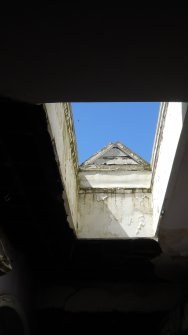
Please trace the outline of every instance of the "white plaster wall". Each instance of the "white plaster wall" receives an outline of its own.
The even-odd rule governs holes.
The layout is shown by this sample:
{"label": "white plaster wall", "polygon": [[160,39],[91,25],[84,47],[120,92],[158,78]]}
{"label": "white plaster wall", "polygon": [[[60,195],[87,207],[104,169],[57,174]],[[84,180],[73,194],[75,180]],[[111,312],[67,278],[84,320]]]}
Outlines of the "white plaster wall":
{"label": "white plaster wall", "polygon": [[162,133],[162,138],[160,142],[154,143],[154,147],[153,151],[155,152],[156,146],[159,146],[158,158],[154,157],[153,160],[157,159],[156,160],[156,165],[153,171],[153,186],[152,190],[153,200],[153,227],[154,231],[156,231],[159,221],[164,199],[166,191],[174,160],[184,120],[185,115],[184,104],[180,102],[170,102],[168,104],[166,117],[164,123],[164,127]]}
{"label": "white plaster wall", "polygon": [[48,119],[49,123],[49,130],[51,134],[52,140],[54,141],[58,163],[65,192],[63,196],[65,201],[66,210],[68,215],[68,220],[71,227],[76,229],[77,221],[77,216],[78,212],[77,207],[77,202],[78,194],[76,173],[74,165],[73,157],[71,147],[70,129],[68,129],[65,117],[63,105],[62,103],[47,103],[45,105]]}
{"label": "white plaster wall", "polygon": [[[188,117],[187,113],[186,113],[179,141],[170,176],[163,204],[164,214],[161,216],[158,227],[158,240],[160,244],[162,251],[171,256],[182,257],[184,260],[184,264],[187,268],[188,252],[188,201],[187,203],[188,195],[188,180],[187,176],[188,168]],[[188,104],[184,103],[187,108]]]}
{"label": "white plaster wall", "polygon": [[151,180],[151,171],[143,170],[145,171],[127,171],[121,170],[91,171],[87,170],[89,171],[80,171],[79,173],[80,187],[83,188],[91,188],[89,187],[96,188],[150,188]]}
{"label": "white plaster wall", "polygon": [[82,190],[79,196],[79,213],[77,234],[79,238],[118,238],[141,237],[153,237],[152,220],[152,216],[151,193],[137,192],[133,193],[132,191],[125,190],[121,192],[115,191],[110,192],[110,191],[102,193],[94,191],[90,192]]}

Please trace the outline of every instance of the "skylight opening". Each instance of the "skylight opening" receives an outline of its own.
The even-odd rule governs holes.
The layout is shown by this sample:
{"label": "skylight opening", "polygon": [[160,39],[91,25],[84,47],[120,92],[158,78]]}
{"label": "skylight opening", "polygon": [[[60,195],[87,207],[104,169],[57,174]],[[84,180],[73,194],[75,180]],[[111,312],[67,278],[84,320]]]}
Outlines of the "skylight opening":
{"label": "skylight opening", "polygon": [[160,102],[108,102],[80,103],[71,103],[75,129],[79,164],[82,164],[84,161],[110,143],[120,142],[145,160],[150,163],[154,138],[159,110]]}

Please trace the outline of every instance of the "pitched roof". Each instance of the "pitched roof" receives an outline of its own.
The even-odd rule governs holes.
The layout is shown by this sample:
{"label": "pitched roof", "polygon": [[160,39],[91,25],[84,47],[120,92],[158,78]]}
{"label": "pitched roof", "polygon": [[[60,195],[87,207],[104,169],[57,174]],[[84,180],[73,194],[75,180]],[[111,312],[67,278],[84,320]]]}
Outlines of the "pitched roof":
{"label": "pitched roof", "polygon": [[126,146],[119,142],[114,142],[116,143],[110,143],[99,151],[93,155],[81,164],[81,166],[96,165],[94,166],[109,165],[143,165],[148,165],[148,162],[147,162],[128,148]]}

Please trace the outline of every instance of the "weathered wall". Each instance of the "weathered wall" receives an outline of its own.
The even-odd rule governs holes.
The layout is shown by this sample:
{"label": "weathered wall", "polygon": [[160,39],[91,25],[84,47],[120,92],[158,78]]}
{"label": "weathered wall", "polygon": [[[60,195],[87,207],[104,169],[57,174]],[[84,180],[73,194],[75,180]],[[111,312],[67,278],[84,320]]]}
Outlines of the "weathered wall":
{"label": "weathered wall", "polygon": [[153,237],[152,222],[152,215],[151,194],[146,190],[132,191],[134,190],[117,190],[109,189],[102,192],[95,190],[81,190],[79,194],[79,214],[78,229],[77,233],[79,238],[118,238],[141,237]]}
{"label": "weathered wall", "polygon": [[151,171],[132,171],[112,169],[106,170],[98,170],[96,171],[80,169],[79,175],[80,185],[81,188],[86,188],[90,187],[95,188],[144,188],[150,188],[151,180]]}
{"label": "weathered wall", "polygon": [[161,103],[158,121],[154,143],[153,148],[152,160],[151,163],[153,172],[152,181],[153,208],[153,226],[155,232],[159,222],[163,207],[163,203],[165,195],[175,156],[183,124],[186,111],[185,110],[185,104],[178,102],[171,102],[169,103]]}
{"label": "weathered wall", "polygon": [[69,108],[69,104],[65,103],[46,103],[45,106],[46,111],[49,124],[49,129],[54,146],[56,154],[56,158],[58,162],[62,180],[64,188],[64,195],[63,195],[69,223],[72,228],[76,229],[77,223],[77,197],[78,193],[77,178],[77,155],[75,139],[74,129],[71,112]]}

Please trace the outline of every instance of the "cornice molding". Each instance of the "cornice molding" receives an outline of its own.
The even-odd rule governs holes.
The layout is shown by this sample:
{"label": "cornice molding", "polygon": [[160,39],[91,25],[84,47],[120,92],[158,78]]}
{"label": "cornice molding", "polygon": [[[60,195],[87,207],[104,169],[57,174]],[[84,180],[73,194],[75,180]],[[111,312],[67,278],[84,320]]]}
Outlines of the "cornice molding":
{"label": "cornice molding", "polygon": [[76,175],[77,175],[78,171],[78,159],[77,148],[75,130],[74,125],[72,112],[71,107],[69,103],[62,103],[65,117],[65,119],[67,127],[69,139],[71,151],[73,163]]}
{"label": "cornice molding", "polygon": [[160,148],[163,136],[163,132],[167,113],[168,105],[170,103],[166,102],[161,102],[160,107],[157,124],[154,141],[153,146],[151,162],[152,175],[151,186],[152,187],[156,169],[157,163],[158,161]]}

